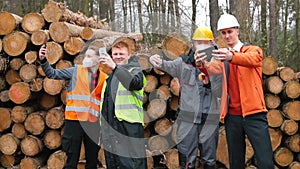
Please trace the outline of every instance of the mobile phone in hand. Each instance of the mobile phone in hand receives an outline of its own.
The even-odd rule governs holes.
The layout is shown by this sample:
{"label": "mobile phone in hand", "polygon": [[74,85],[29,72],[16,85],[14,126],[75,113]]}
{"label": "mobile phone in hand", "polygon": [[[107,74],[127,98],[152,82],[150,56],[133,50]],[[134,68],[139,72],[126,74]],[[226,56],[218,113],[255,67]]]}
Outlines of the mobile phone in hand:
{"label": "mobile phone in hand", "polygon": [[105,49],[105,47],[101,47],[100,49],[99,47],[99,56],[102,57],[107,57],[106,47]]}

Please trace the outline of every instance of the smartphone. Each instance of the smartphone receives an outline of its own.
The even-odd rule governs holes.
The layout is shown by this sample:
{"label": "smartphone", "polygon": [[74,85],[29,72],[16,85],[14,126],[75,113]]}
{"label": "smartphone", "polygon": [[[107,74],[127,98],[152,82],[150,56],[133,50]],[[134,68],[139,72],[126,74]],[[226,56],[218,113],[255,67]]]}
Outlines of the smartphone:
{"label": "smartphone", "polygon": [[213,46],[200,50],[196,51],[199,53],[201,53],[205,52],[207,56],[206,60],[209,61],[211,60],[212,56],[212,50],[215,50],[216,49],[215,46]]}
{"label": "smartphone", "polygon": [[106,47],[105,49],[105,47],[101,47],[100,49],[99,47],[99,56],[102,57],[107,57]]}

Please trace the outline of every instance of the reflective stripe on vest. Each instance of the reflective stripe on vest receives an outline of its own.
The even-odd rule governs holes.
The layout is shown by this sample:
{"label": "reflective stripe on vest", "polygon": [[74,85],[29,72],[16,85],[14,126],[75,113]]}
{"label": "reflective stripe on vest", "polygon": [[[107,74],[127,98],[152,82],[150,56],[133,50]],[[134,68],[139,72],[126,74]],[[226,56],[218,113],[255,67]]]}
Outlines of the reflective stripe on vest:
{"label": "reflective stripe on vest", "polygon": [[[115,114],[117,118],[121,121],[124,120],[131,123],[141,123],[144,125],[143,101],[144,89],[143,87],[141,90],[129,91],[119,82],[116,96],[115,105]],[[143,75],[143,81],[144,87],[146,84],[146,79]]]}
{"label": "reflective stripe on vest", "polygon": [[105,81],[107,77],[107,75],[101,71],[100,72],[98,84],[92,92],[92,94],[90,91],[88,73],[88,69],[84,68],[81,65],[77,66],[76,82],[71,84],[76,86],[72,86],[73,90],[68,92],[67,95],[66,99],[65,118],[69,120],[73,120],[86,121],[94,122],[97,121],[100,114],[101,97],[100,93],[102,92],[102,88]]}

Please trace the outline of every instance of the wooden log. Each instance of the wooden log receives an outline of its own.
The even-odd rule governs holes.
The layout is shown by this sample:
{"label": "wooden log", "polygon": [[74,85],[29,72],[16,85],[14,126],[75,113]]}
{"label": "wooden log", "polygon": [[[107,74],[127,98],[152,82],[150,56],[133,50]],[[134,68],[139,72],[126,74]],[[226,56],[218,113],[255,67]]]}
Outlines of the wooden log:
{"label": "wooden log", "polygon": [[0,14],[0,35],[7,35],[13,32],[16,28],[21,22],[22,21],[22,17],[19,16],[15,14],[9,13],[11,12],[1,11]]}
{"label": "wooden log", "polygon": [[170,98],[171,98],[171,94],[170,89],[168,85],[161,85],[158,89],[159,94],[160,98],[167,100]]}
{"label": "wooden log", "polygon": [[18,150],[20,143],[20,142],[12,133],[8,133],[3,135],[0,137],[0,150],[3,154],[7,155],[11,155],[15,154]]}
{"label": "wooden log", "polygon": [[10,100],[17,104],[22,104],[26,102],[26,101],[30,99],[31,95],[31,93],[30,88],[28,84],[24,82],[18,82],[13,84],[12,84],[9,90],[9,96]]}
{"label": "wooden log", "polygon": [[47,56],[47,61],[52,65],[59,61],[59,60],[63,58],[63,47],[59,44],[53,41],[46,43],[47,54],[46,58]]}
{"label": "wooden log", "polygon": [[296,101],[291,101],[284,104],[282,107],[283,112],[286,117],[293,120],[298,121],[300,120],[300,112],[299,114],[300,106],[300,101],[294,100]]}
{"label": "wooden log", "polygon": [[[0,54],[0,73],[2,73],[6,72],[7,68],[8,68],[8,64],[9,60],[8,58],[4,57]],[[2,44],[1,39],[0,42],[0,51],[1,53]]]}
{"label": "wooden log", "polygon": [[47,165],[48,169],[63,169],[66,163],[67,158],[66,153],[61,150],[57,150],[57,151],[51,154],[47,161]]}
{"label": "wooden log", "polygon": [[266,95],[265,93],[265,100],[267,108],[271,109],[275,109],[278,108],[279,104],[280,106],[281,101],[280,97],[277,95],[271,93],[267,93]]}
{"label": "wooden log", "polygon": [[268,75],[272,75],[276,73],[278,67],[278,63],[277,63],[276,59],[271,56],[268,56],[264,58],[262,64],[262,70],[263,74]]}
{"label": "wooden log", "polygon": [[38,74],[44,77],[46,76],[45,73],[42,68],[40,64],[37,68]]}
{"label": "wooden log", "polygon": [[68,92],[66,87],[64,87],[61,92],[60,94],[60,98],[63,104],[65,105],[66,103],[66,98],[67,92]]}
{"label": "wooden log", "polygon": [[48,110],[52,108],[58,104],[56,103],[60,102],[58,101],[58,97],[55,95],[51,95],[47,93],[42,93],[38,101],[40,106],[45,110]]}
{"label": "wooden log", "polygon": [[[41,153],[43,154],[33,157],[26,157],[22,159],[20,163],[20,167],[18,168],[23,169],[43,169],[44,164],[45,165],[47,158],[47,153]],[[48,169],[46,168],[48,167],[44,168],[44,169]]]}
{"label": "wooden log", "polygon": [[164,152],[166,152],[169,148],[169,144],[168,140],[164,137],[163,136],[155,135],[156,136],[151,136],[148,140],[148,148],[152,156],[164,154]]}
{"label": "wooden log", "polygon": [[24,125],[26,130],[32,134],[35,135],[39,135],[43,132],[45,128],[45,124],[43,116],[42,115],[46,112],[34,112],[30,114],[29,114],[25,120]]}
{"label": "wooden log", "polygon": [[64,44],[64,51],[71,55],[75,55],[82,51],[85,42],[79,37],[71,37],[65,41]]}
{"label": "wooden log", "polygon": [[36,62],[38,58],[38,54],[37,51],[29,51],[25,53],[25,59],[27,63],[31,64]]}
{"label": "wooden log", "polygon": [[83,27],[80,27],[80,26],[65,22],[54,22],[50,24],[49,29],[50,36],[53,40],[54,41],[58,43],[62,43],[66,41],[71,37],[79,37],[81,32],[82,32]]}
{"label": "wooden log", "polygon": [[55,68],[58,69],[64,69],[69,68],[73,66],[72,62],[68,60],[64,60],[63,59],[59,60],[55,65]]}
{"label": "wooden log", "polygon": [[178,110],[179,106],[179,97],[177,96],[172,96],[170,100],[169,98],[169,106],[171,110],[176,111]]}
{"label": "wooden log", "polygon": [[84,40],[91,40],[93,38],[94,34],[94,29],[89,27],[84,27],[81,32],[80,35],[80,37]]}
{"label": "wooden log", "polygon": [[40,13],[28,13],[24,15],[22,22],[22,24],[21,24],[24,31],[30,34],[38,30],[42,29],[45,25],[45,21],[43,17]]}
{"label": "wooden log", "polygon": [[0,39],[0,53],[2,50],[2,39]]}
{"label": "wooden log", "polygon": [[16,163],[17,165],[17,160],[14,155],[6,155],[4,154],[0,156],[0,162],[3,167],[8,168],[13,168]]}
{"label": "wooden log", "polygon": [[30,36],[26,33],[20,31],[16,31],[12,33],[7,35],[3,38],[3,48],[6,53],[10,56],[18,56],[24,52],[28,47],[28,45],[30,42]]}
{"label": "wooden log", "polygon": [[300,167],[300,162],[296,161],[294,161],[289,165],[288,169],[299,169]]}
{"label": "wooden log", "polygon": [[148,104],[147,109],[148,114],[151,119],[157,119],[162,117],[165,116],[166,112],[167,104],[165,100],[161,99],[154,99]]}
{"label": "wooden log", "polygon": [[51,95],[55,95],[60,93],[63,87],[63,82],[62,80],[50,79],[46,77],[46,79],[45,77],[43,83],[43,87],[45,91],[45,92]]}
{"label": "wooden log", "polygon": [[287,98],[294,99],[298,98],[300,95],[300,83],[297,81],[291,80],[287,82],[284,85],[283,94],[283,98]]}
{"label": "wooden log", "polygon": [[47,113],[45,117],[46,124],[49,128],[53,129],[57,129],[61,128],[64,123],[64,109],[63,111],[62,107],[54,107],[50,109]]}
{"label": "wooden log", "polygon": [[154,167],[154,160],[152,156],[147,156],[147,169],[153,169]]}
{"label": "wooden log", "polygon": [[43,88],[43,78],[37,78],[33,79],[33,80],[29,82],[30,90],[34,92],[38,92],[42,90]]}
{"label": "wooden log", "polygon": [[21,58],[13,58],[9,63],[10,65],[10,69],[17,70],[19,70],[25,63],[25,61]]}
{"label": "wooden log", "polygon": [[295,73],[293,69],[289,67],[278,67],[277,69],[279,76],[282,80],[286,82],[291,80],[294,79],[294,73]]}
{"label": "wooden log", "polygon": [[95,28],[99,28],[109,30],[110,28],[107,23],[103,20],[98,20],[100,21],[95,20],[95,18],[91,17],[89,18],[82,13],[80,12],[75,13],[71,11],[68,9],[67,8],[64,3],[60,2],[55,2],[52,0],[50,0],[41,11],[46,21],[52,23],[50,22],[67,21],[73,23],[75,23],[77,25],[90,27]]}
{"label": "wooden log", "polygon": [[137,54],[136,53],[137,59],[141,67],[145,69],[145,71],[149,73],[151,71],[152,67],[151,63],[149,61],[149,55],[144,53],[138,53]]}
{"label": "wooden log", "polygon": [[35,45],[40,45],[44,44],[48,41],[50,40],[50,35],[49,30],[36,30],[38,31],[34,31],[31,36],[31,42]]}
{"label": "wooden log", "polygon": [[173,60],[177,58],[182,55],[186,55],[190,52],[191,48],[191,44],[188,38],[185,36],[177,32],[172,32],[174,33],[171,33],[164,38],[162,44],[162,48],[163,52],[168,59]]}
{"label": "wooden log", "polygon": [[283,133],[286,133],[284,134],[291,136],[289,135],[294,135],[298,130],[298,126],[297,122],[296,122],[293,120],[287,119],[289,120],[284,120],[280,128]]}
{"label": "wooden log", "polygon": [[171,81],[172,77],[168,74],[165,74],[161,76],[160,75],[159,80],[160,84],[165,85],[169,85]]}
{"label": "wooden log", "polygon": [[31,156],[31,157],[36,155],[42,151],[43,149],[43,143],[38,137],[31,135],[26,136],[23,140],[22,138],[20,146],[21,147],[21,151],[27,156]]}
{"label": "wooden log", "polygon": [[292,152],[299,153],[300,151],[300,135],[299,133],[288,137],[285,141],[285,146],[291,150]]}
{"label": "wooden log", "polygon": [[283,136],[282,132],[278,129],[268,128],[270,136],[272,146],[272,150],[275,151],[281,144],[281,140]]}
{"label": "wooden log", "polygon": [[162,118],[162,119],[157,120],[154,125],[154,129],[157,134],[162,136],[166,136],[167,135],[171,132],[172,128],[172,122],[166,118]]}
{"label": "wooden log", "polygon": [[300,72],[296,72],[294,75],[294,80],[300,80]]}
{"label": "wooden log", "polygon": [[9,90],[4,90],[0,92],[0,98],[1,102],[8,102],[10,100],[9,97]]}
{"label": "wooden log", "polygon": [[268,125],[271,127],[275,127],[273,128],[279,127],[281,126],[284,120],[282,115],[280,111],[276,109],[272,109],[268,111],[267,115]]}
{"label": "wooden log", "polygon": [[151,121],[151,119],[150,119],[148,114],[147,111],[144,110],[144,114],[143,112],[144,116],[144,129],[148,126]]}
{"label": "wooden log", "polygon": [[10,127],[12,122],[11,115],[11,110],[8,108],[0,107],[0,132],[2,132],[9,128]]}
{"label": "wooden log", "polygon": [[217,152],[216,157],[217,157],[217,161],[218,161],[228,168],[229,168],[229,164],[228,149],[226,137],[225,126],[220,126],[219,131],[219,136]]}
{"label": "wooden log", "polygon": [[98,153],[98,160],[101,164],[101,168],[102,167],[106,168],[106,164],[104,150],[103,146],[102,144]]}
{"label": "wooden log", "polygon": [[28,114],[33,112],[33,108],[20,105],[16,105],[12,108],[11,113],[11,117],[13,122],[18,123],[23,123],[27,117]]}
{"label": "wooden log", "polygon": [[283,167],[286,167],[293,162],[293,154],[288,148],[284,147],[279,147],[276,151],[275,149],[274,156],[275,161],[279,166]]}
{"label": "wooden log", "polygon": [[155,74],[160,75],[160,76],[165,74],[165,72],[156,68],[153,69],[153,70]]}
{"label": "wooden log", "polygon": [[169,150],[165,153],[165,162],[166,166],[170,169],[173,169],[180,168],[179,163],[178,150],[173,148]]}
{"label": "wooden log", "polygon": [[22,80],[18,72],[18,71],[11,69],[10,69],[6,72],[5,77],[6,81],[9,85],[13,85],[14,84],[22,81]]}
{"label": "wooden log", "polygon": [[173,78],[170,83],[170,89],[171,93],[175,95],[175,96],[179,96],[180,90],[180,84],[178,78]]}
{"label": "wooden log", "polygon": [[158,80],[155,76],[151,75],[146,75],[147,84],[146,85],[144,88],[144,91],[148,93],[149,93],[155,90],[158,85]]}
{"label": "wooden log", "polygon": [[264,86],[267,91],[274,94],[278,94],[283,90],[284,86],[284,84],[282,80],[277,76],[271,76],[265,80],[264,81]]}
{"label": "wooden log", "polygon": [[25,82],[29,82],[36,78],[37,76],[37,69],[35,65],[33,64],[27,64],[23,65],[20,69],[19,72],[21,79]]}
{"label": "wooden log", "polygon": [[23,124],[21,123],[15,123],[14,125],[13,123],[12,129],[12,133],[15,137],[19,139],[23,139],[27,134],[27,132]]}
{"label": "wooden log", "polygon": [[61,136],[60,131],[56,130],[48,130],[47,132],[46,130],[43,141],[45,146],[50,149],[52,149],[50,150],[56,149],[61,146],[61,141],[62,137]]}
{"label": "wooden log", "polygon": [[2,91],[6,89],[8,85],[7,84],[5,80],[5,77],[4,76],[0,76],[0,91]]}

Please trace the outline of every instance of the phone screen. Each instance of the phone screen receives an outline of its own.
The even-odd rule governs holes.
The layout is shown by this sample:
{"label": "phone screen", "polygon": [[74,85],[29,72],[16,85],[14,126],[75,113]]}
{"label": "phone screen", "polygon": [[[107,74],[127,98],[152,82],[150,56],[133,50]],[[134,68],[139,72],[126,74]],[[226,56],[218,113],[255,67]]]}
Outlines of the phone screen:
{"label": "phone screen", "polygon": [[207,56],[206,60],[209,61],[211,60],[212,56],[212,50],[216,49],[214,48],[216,47],[212,46],[205,49],[197,51],[199,52],[197,53],[200,53],[205,52]]}
{"label": "phone screen", "polygon": [[100,57],[106,57],[107,51],[106,53],[106,48],[105,47],[101,47],[100,49],[99,47],[99,53]]}

